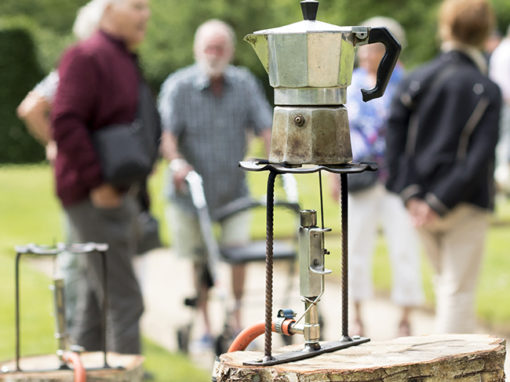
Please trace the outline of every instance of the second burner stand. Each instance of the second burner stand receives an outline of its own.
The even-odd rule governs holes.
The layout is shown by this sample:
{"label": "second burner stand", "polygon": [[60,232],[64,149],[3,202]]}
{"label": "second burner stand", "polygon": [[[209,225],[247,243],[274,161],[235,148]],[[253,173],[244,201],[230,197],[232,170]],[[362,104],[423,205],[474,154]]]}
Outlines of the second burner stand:
{"label": "second burner stand", "polygon": [[[273,247],[274,225],[274,187],[276,176],[283,173],[304,174],[319,172],[323,170],[334,173],[340,174],[341,190],[341,198],[340,202],[341,214],[342,258],[342,341],[347,342],[352,340],[348,334],[348,225],[347,220],[348,216],[347,185],[348,185],[347,174],[352,173],[359,173],[365,171],[375,171],[377,168],[374,163],[352,163],[335,166],[327,166],[319,165],[308,167],[290,167],[279,164],[272,164],[264,160],[257,160],[240,162],[240,167],[249,171],[269,171],[267,186],[266,217],[266,259],[265,326],[264,361],[269,361],[273,359],[272,352],[272,325],[273,303]],[[322,207],[322,185],[321,187],[321,209]],[[321,211],[321,218],[323,215],[323,211]]]}
{"label": "second burner stand", "polygon": [[[102,310],[102,338],[103,366],[96,368],[88,368],[85,370],[98,370],[111,368],[107,361],[106,336],[107,316],[108,300],[107,287],[108,275],[106,256],[106,252],[108,248],[107,244],[89,242],[91,243],[64,245],[60,245],[54,248],[34,245],[30,244],[26,246],[16,246],[15,275],[15,368],[14,372],[20,372],[24,371],[20,367],[20,340],[21,336],[20,331],[20,274],[19,270],[21,257],[24,255],[49,256],[54,258],[63,251],[67,251],[76,255],[85,254],[89,255],[98,253],[101,257],[103,272],[103,278],[102,282],[104,296]],[[53,369],[45,369],[41,370],[30,370],[30,372],[39,371],[53,371]],[[69,369],[68,365],[61,365],[60,369]]]}

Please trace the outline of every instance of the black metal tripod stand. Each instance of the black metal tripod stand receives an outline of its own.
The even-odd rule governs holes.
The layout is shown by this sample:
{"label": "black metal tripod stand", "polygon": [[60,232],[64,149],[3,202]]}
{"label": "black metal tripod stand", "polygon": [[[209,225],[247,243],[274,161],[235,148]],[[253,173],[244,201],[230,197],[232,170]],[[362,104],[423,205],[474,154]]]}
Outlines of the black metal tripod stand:
{"label": "black metal tripod stand", "polygon": [[[269,366],[313,357],[325,353],[334,351],[368,342],[370,338],[358,337],[349,337],[348,332],[348,229],[347,174],[352,173],[357,173],[365,171],[376,171],[376,165],[372,163],[360,163],[344,164],[336,166],[328,166],[316,165],[305,167],[290,167],[280,164],[272,164],[265,160],[242,161],[239,166],[248,171],[269,171],[267,187],[266,234],[266,277],[265,310],[265,342],[263,359],[244,363],[249,365]],[[341,221],[342,243],[342,317],[341,340],[322,343],[315,349],[307,348],[303,350],[284,353],[272,355],[272,336],[271,338],[273,307],[273,242],[274,184],[277,175],[285,173],[306,174],[318,172],[320,181],[322,228],[324,228],[322,197],[322,183],[320,175],[322,170],[334,173],[340,174],[341,188]]]}
{"label": "black metal tripod stand", "polygon": [[[40,246],[33,244],[16,247],[15,274],[15,372],[23,372],[20,366],[20,341],[21,335],[20,312],[20,261],[23,255],[34,256],[42,256],[55,257],[62,252],[65,251],[78,255],[84,254],[88,255],[99,254],[101,257],[103,269],[103,291],[104,295],[102,313],[102,332],[103,366],[99,368],[92,368],[94,370],[111,368],[107,361],[106,340],[106,329],[107,321],[106,317],[108,304],[107,283],[107,269],[106,252],[108,248],[108,244],[96,243],[85,243],[83,244],[74,244],[68,245],[60,244],[55,247]],[[59,300],[63,298],[63,292],[55,290],[55,303]],[[67,364],[62,362],[57,370],[63,370],[70,369]],[[62,307],[56,307],[56,314],[64,314]],[[46,369],[44,370],[29,370],[32,372],[52,371],[56,369]],[[2,370],[2,372],[11,372],[11,370]],[[66,349],[59,349],[60,352]],[[86,370],[93,370],[90,367]],[[64,317],[60,317],[61,321]],[[60,318],[56,317],[57,321]]]}

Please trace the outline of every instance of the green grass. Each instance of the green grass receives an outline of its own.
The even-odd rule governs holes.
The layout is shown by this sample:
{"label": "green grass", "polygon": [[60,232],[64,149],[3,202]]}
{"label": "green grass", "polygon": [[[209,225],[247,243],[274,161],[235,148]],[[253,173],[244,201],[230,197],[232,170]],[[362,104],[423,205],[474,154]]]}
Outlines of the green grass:
{"label": "green grass", "polygon": [[[63,240],[60,208],[53,194],[53,179],[49,165],[42,165],[6,166],[0,167],[0,271],[2,298],[0,302],[0,359],[11,359],[14,355],[14,309],[13,305],[14,245],[30,243],[49,244]],[[488,239],[488,249],[479,283],[477,309],[479,317],[493,327],[510,329],[510,307],[508,296],[510,288],[510,258],[508,250],[510,228],[506,225],[492,224]],[[23,327],[22,354],[52,353],[56,347],[53,337],[52,301],[48,287],[49,279],[22,262],[22,323]],[[182,355],[168,352],[150,341],[144,342],[147,369],[154,373],[157,381],[172,382],[193,380],[198,381],[210,381],[210,373],[199,369]],[[340,261],[340,222],[338,205],[328,194],[328,177],[323,175],[325,226],[333,229],[333,233],[328,235],[326,244],[332,253],[327,264],[337,272],[332,277],[337,277]],[[380,238],[377,243],[373,269],[376,288],[383,293],[388,293],[391,286],[391,274],[385,242]],[[168,244],[170,240],[163,215],[164,201],[162,196],[163,176],[165,166],[162,162],[150,183],[154,213],[161,219],[163,240]],[[302,207],[320,210],[317,174],[297,176]],[[275,216],[275,235],[292,236],[295,223],[289,213],[277,212]],[[250,186],[255,196],[260,197],[266,193],[267,172],[248,174]],[[254,219],[253,234],[260,238],[265,238],[265,210],[260,210]],[[426,259],[422,260],[427,303],[432,304],[431,272]],[[510,202],[501,200],[494,221],[510,222]],[[282,192],[277,183],[276,195]]]}
{"label": "green grass", "polygon": [[[499,198],[487,240],[487,250],[480,277],[477,293],[477,314],[483,323],[505,333],[510,333],[510,300],[509,296],[510,284],[510,257],[508,251],[510,244],[510,198]],[[326,238],[326,246],[331,253],[325,264],[335,272],[329,277],[339,277],[340,267],[340,223],[338,203],[329,196],[329,177],[323,175],[324,208],[325,214],[325,226],[332,229],[332,233],[328,234]],[[384,237],[378,237],[373,262],[373,274],[375,287],[380,294],[389,295],[391,288],[391,269]],[[313,174],[296,176],[299,186],[301,208],[320,210],[318,174]],[[424,291],[428,307],[433,307],[434,301],[434,295],[432,283],[432,270],[423,252],[421,258]],[[257,195],[265,195],[266,189],[267,173],[249,173],[250,189]],[[289,234],[288,228],[292,226],[292,221],[288,219],[278,219],[278,214],[275,214],[275,234]],[[263,238],[265,234],[265,215],[258,215],[256,222],[256,226],[253,230],[254,235]],[[260,157],[260,146],[258,150]]]}
{"label": "green grass", "polygon": [[[20,325],[22,330],[20,347],[22,355],[35,354],[44,354],[55,350],[55,342],[53,338],[52,313],[52,302],[49,287],[49,279],[40,273],[33,270],[22,261],[20,269],[20,279],[22,287],[20,289]],[[14,267],[15,253],[0,256],[0,273],[2,291],[0,323],[0,360],[14,358],[15,331],[14,288]]]}
{"label": "green grass", "polygon": [[[509,254],[510,234],[510,225],[497,225],[492,227],[489,233],[486,257],[483,264],[477,296],[477,310],[480,317],[489,325],[506,332],[510,334],[510,299],[509,295],[510,287],[510,258]],[[510,213],[506,215],[506,219],[510,218]]]}
{"label": "green grass", "polygon": [[161,347],[154,343],[145,339],[143,344],[145,359],[144,367],[154,375],[154,380],[158,382],[207,382],[211,381],[211,371],[198,368],[185,355],[178,353],[170,353]]}
{"label": "green grass", "polygon": [[[485,257],[483,262],[478,284],[476,305],[477,315],[483,324],[502,334],[510,334],[510,300],[509,296],[510,284],[510,257],[508,251],[510,243],[510,200],[499,200],[498,210],[493,219],[493,223],[488,233]],[[391,270],[385,239],[380,236],[377,241],[373,267],[374,285],[381,294],[389,295],[391,287]],[[427,305],[433,308],[434,298],[432,279],[433,273],[424,253],[422,253],[422,266],[423,284]]]}
{"label": "green grass", "polygon": [[[52,296],[49,289],[50,279],[32,268],[26,261],[22,261],[20,272],[22,278],[20,294],[21,298],[20,307],[21,316],[20,325],[22,330],[20,347],[22,356],[54,353],[56,349],[56,342],[53,337]],[[188,358],[180,354],[170,353],[154,343],[144,338],[143,346],[145,358],[144,367],[155,375],[155,381],[161,382],[210,381],[210,372],[197,368]],[[14,298],[14,283],[13,279],[14,267],[14,255],[12,256],[0,256],[0,276],[3,280],[2,287],[2,298],[0,302],[0,309],[3,313],[0,317],[0,360],[6,360],[15,358],[14,345],[15,341]],[[36,306],[33,301],[37,301]]]}
{"label": "green grass", "polygon": [[[14,280],[15,245],[30,243],[51,244],[62,240],[61,217],[60,208],[53,194],[53,180],[50,168],[45,164],[25,166],[0,166],[0,263],[1,294],[0,309],[0,360],[6,360],[15,358]],[[52,354],[56,349],[56,342],[53,337],[53,306],[52,295],[49,289],[50,279],[32,268],[23,256],[20,269],[21,286],[20,290],[21,334],[21,355]],[[146,369],[153,373],[157,382],[210,381],[210,371],[200,369],[183,355],[169,352],[152,342],[145,339],[143,343]],[[161,181],[158,176],[155,181]]]}
{"label": "green grass", "polygon": [[53,178],[48,166],[44,165],[13,166],[0,166],[0,194],[1,198],[0,209],[0,231],[2,235],[0,242],[0,251],[11,250],[14,245],[27,242],[27,240],[34,242],[51,244],[62,239],[61,225],[61,217],[57,200],[52,196]]}
{"label": "green grass", "polygon": [[[508,251],[510,244],[510,199],[501,197],[497,201],[497,206],[487,240],[487,250],[480,277],[477,293],[477,315],[485,324],[505,333],[510,333],[510,300],[509,296],[510,284],[510,258]],[[340,267],[340,220],[338,203],[329,196],[329,177],[323,175],[324,208],[325,214],[325,226],[333,230],[326,236],[326,246],[331,253],[325,264],[335,272],[329,277],[339,277]],[[389,295],[391,288],[391,269],[386,244],[384,238],[380,236],[377,241],[373,262],[373,274],[375,287],[380,294]],[[301,208],[320,210],[318,174],[309,174],[296,176],[299,188]],[[424,291],[428,307],[433,307],[434,301],[434,295],[432,283],[432,270],[423,252],[421,258]],[[255,195],[264,195],[266,191],[267,172],[263,173],[248,173],[250,188]],[[293,227],[292,222],[288,217],[279,218],[278,212],[275,212],[275,235],[290,235],[289,227]],[[264,214],[258,214],[252,234],[261,238],[265,237],[265,218]],[[255,157],[261,157],[261,146],[255,146]]]}

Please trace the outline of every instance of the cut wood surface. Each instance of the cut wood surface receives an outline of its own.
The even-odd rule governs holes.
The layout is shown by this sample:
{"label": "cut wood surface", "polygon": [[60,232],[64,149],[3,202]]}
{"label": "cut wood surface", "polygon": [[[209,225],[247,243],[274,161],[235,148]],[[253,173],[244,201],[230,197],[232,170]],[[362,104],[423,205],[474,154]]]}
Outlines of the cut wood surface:
{"label": "cut wood surface", "polygon": [[[355,382],[397,382],[402,381],[437,382],[444,381],[467,382],[481,381],[488,382],[504,382],[505,340],[487,335],[430,335],[398,338],[386,341],[375,341],[300,361],[267,367],[253,366],[244,366],[243,363],[263,359],[263,352],[238,352],[223,354],[215,368],[216,382],[267,382],[271,381],[278,382],[344,381]],[[275,355],[284,351],[299,350],[303,345],[293,345],[273,352]]]}
{"label": "cut wood surface", "polygon": [[[11,382],[16,382],[20,381],[29,382],[74,382],[74,375],[72,370],[56,371],[59,365],[58,358],[54,355],[43,355],[39,356],[24,357],[20,359],[20,367],[23,372],[14,372],[16,364],[12,361],[1,364],[2,371],[0,374],[0,381]],[[129,355],[113,353],[107,353],[107,361],[111,369],[87,370],[87,382],[104,382],[108,381],[123,382],[138,382],[143,380],[143,356],[137,355]],[[93,352],[91,353],[82,353],[81,358],[85,368],[103,368],[103,352]],[[31,371],[33,370],[51,370],[49,371]]]}

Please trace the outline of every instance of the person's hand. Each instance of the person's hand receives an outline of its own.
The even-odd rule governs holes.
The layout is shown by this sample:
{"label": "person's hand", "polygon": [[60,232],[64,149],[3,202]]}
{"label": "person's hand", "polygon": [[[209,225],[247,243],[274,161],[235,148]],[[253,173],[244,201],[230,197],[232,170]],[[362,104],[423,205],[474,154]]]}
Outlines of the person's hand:
{"label": "person's hand", "polygon": [[434,222],[438,219],[439,219],[439,215],[426,203],[424,203],[424,205],[423,210],[421,215],[422,217],[421,222],[421,226],[425,226],[430,224]]}
{"label": "person's hand", "polygon": [[179,192],[183,192],[186,190],[185,179],[188,173],[193,170],[193,167],[182,158],[177,158],[172,160],[169,166],[172,172],[172,177],[175,187]]}
{"label": "person's hand", "polygon": [[45,147],[46,159],[51,163],[49,164],[53,164],[56,158],[57,152],[57,146],[55,141],[52,140],[48,142],[48,143]]}
{"label": "person's hand", "polygon": [[407,203],[407,208],[409,212],[413,226],[418,228],[432,223],[439,218],[438,214],[425,202],[421,199],[415,198],[411,198]]}
{"label": "person's hand", "polygon": [[17,110],[17,113],[18,117],[23,119],[29,111],[35,107],[40,102],[45,99],[41,95],[36,92],[32,90],[27,95],[23,100],[18,106],[16,112]]}
{"label": "person's hand", "polygon": [[329,175],[330,194],[334,201],[338,202],[340,198],[341,187],[341,183],[338,174],[332,173],[328,173]]}
{"label": "person's hand", "polygon": [[115,208],[120,206],[122,202],[122,196],[111,184],[104,183],[90,191],[90,195],[91,201],[94,206],[100,208]]}

